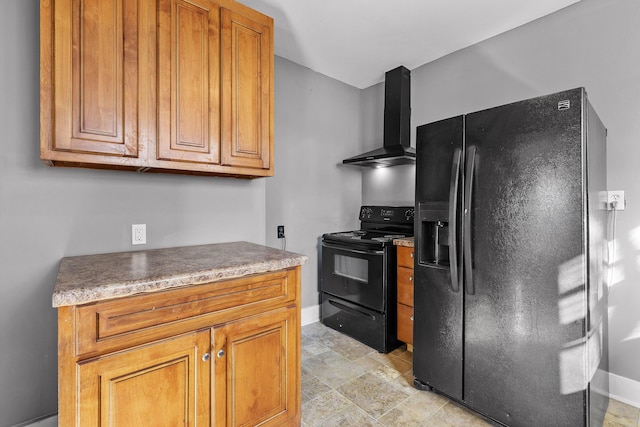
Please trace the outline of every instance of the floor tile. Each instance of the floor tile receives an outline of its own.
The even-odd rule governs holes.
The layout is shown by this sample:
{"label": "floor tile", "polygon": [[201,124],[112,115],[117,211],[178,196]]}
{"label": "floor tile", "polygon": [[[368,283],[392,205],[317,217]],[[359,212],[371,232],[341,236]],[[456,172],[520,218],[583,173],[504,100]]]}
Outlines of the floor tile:
{"label": "floor tile", "polygon": [[640,409],[623,403],[614,399],[610,399],[609,405],[605,419],[605,426],[610,427],[636,427],[640,425],[638,421],[640,417]]}
{"label": "floor tile", "polygon": [[328,392],[319,396],[314,399],[307,402],[302,405],[302,418],[306,426],[313,427],[320,426],[325,421],[336,413],[345,409],[353,404],[343,396],[334,390]]}
{"label": "floor tile", "polygon": [[307,400],[311,400],[315,398],[332,390],[331,388],[315,376],[311,376],[302,380],[302,387],[303,401]]}
{"label": "floor tile", "polygon": [[433,415],[428,418],[421,426],[424,427],[462,427],[460,426],[470,427],[491,426],[491,424],[469,410],[461,406],[449,401]]}
{"label": "floor tile", "polygon": [[373,349],[345,335],[340,334],[336,335],[328,335],[322,338],[318,338],[318,342],[324,346],[334,351],[350,360],[354,360],[376,351]]}
{"label": "floor tile", "polygon": [[393,367],[383,363],[377,360],[369,355],[364,356],[359,359],[355,360],[355,363],[362,367],[365,371],[377,376],[383,380],[391,380],[396,378],[402,375],[406,371],[401,372],[397,370]]}
{"label": "floor tile", "polygon": [[302,361],[303,367],[310,373],[318,378],[330,387],[335,388],[365,373],[365,371],[353,362],[332,351],[325,352]]}
{"label": "floor tile", "polygon": [[[472,427],[493,425],[482,417],[438,394],[416,389],[413,385],[412,365],[413,355],[402,346],[387,354],[382,354],[347,336],[317,322],[302,327],[302,427],[334,427],[338,426],[361,427]],[[640,409],[611,399],[603,427],[640,427]]]}
{"label": "floor tile", "polygon": [[373,417],[377,419],[392,409],[409,396],[387,382],[369,373],[367,373],[337,388],[337,391],[366,412]]}
{"label": "floor tile", "polygon": [[345,409],[330,418],[319,426],[322,427],[334,427],[338,426],[351,427],[384,427],[384,425],[379,423],[372,417],[355,405],[351,405]]}

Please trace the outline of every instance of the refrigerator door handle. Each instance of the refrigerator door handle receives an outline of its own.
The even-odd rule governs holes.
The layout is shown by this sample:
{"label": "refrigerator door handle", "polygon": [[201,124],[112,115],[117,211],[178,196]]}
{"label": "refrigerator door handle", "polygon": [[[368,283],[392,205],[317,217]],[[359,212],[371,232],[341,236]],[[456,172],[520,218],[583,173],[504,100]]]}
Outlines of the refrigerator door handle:
{"label": "refrigerator door handle", "polygon": [[459,173],[461,157],[462,154],[461,149],[455,149],[453,156],[449,197],[449,255],[451,279],[451,285],[453,292],[459,292],[458,258],[457,237],[457,213],[458,199]]}
{"label": "refrigerator door handle", "polygon": [[473,275],[471,231],[472,198],[473,190],[473,183],[476,151],[476,147],[469,147],[467,152],[465,172],[464,205],[464,268],[466,293],[471,295],[475,294],[475,287],[473,281]]}

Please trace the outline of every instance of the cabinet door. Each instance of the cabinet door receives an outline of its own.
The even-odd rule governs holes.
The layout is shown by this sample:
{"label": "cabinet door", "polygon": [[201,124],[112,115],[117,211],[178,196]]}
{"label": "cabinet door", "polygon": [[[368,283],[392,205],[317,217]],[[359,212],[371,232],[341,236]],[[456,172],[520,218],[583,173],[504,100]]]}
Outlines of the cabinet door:
{"label": "cabinet door", "polygon": [[220,97],[219,93],[220,79],[219,63],[220,49],[220,11],[218,5],[206,0],[160,0],[158,20],[158,159],[196,163],[219,164],[220,118]]}
{"label": "cabinet door", "polygon": [[397,302],[409,306],[414,306],[414,271],[415,270],[403,267],[397,267]]}
{"label": "cabinet door", "polygon": [[211,360],[206,355],[210,348],[210,331],[206,330],[143,346],[79,363],[78,368],[79,387],[78,396],[78,426],[138,426],[147,425],[171,427],[209,425]]}
{"label": "cabinet door", "polygon": [[214,329],[215,372],[214,381],[215,408],[214,418],[216,426],[295,426],[300,424],[299,408],[300,404],[300,340],[297,311],[295,307],[268,313],[225,325]]}
{"label": "cabinet door", "polygon": [[222,165],[264,169],[271,169],[272,144],[273,66],[273,47],[272,43],[273,21],[266,16],[254,14],[250,17],[228,9],[221,9],[222,41]]}
{"label": "cabinet door", "polygon": [[397,337],[399,340],[411,345],[413,344],[413,307],[402,304],[397,304]]}
{"label": "cabinet door", "polygon": [[[140,67],[145,71],[144,55],[138,55],[141,43],[146,43],[144,22],[139,19],[146,13],[136,0],[57,0],[50,3],[44,1],[41,13],[42,26],[41,79],[41,155],[43,159],[55,160],[57,152],[67,153],[100,154],[124,157],[134,157],[138,156],[139,130],[139,104],[143,106],[145,95],[143,85],[139,84]],[[82,161],[81,155],[76,161]]]}

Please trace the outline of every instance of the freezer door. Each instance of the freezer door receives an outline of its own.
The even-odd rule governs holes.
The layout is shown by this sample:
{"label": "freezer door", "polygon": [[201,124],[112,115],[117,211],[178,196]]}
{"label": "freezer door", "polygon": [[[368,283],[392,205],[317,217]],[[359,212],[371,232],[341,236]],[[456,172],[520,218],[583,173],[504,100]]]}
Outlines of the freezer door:
{"label": "freezer door", "polygon": [[583,168],[582,88],[469,114],[466,118],[466,142],[468,152],[475,148],[475,160],[467,163],[465,182],[471,193],[467,204],[470,228],[465,236],[468,243],[465,262],[471,280],[465,280],[464,402],[473,408],[509,426],[581,426],[585,424],[585,350],[585,295],[586,283]]}
{"label": "freezer door", "polygon": [[418,127],[417,144],[415,238],[414,337],[414,375],[418,381],[457,399],[462,399],[463,345],[462,293],[460,270],[461,264],[460,206],[462,199],[461,170],[463,159],[463,128],[464,118],[461,116]]}

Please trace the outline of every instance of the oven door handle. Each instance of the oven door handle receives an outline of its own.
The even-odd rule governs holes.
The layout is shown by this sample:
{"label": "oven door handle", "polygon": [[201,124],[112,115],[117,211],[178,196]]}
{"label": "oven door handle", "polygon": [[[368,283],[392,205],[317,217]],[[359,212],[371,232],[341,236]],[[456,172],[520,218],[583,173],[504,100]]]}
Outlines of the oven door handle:
{"label": "oven door handle", "polygon": [[327,248],[330,249],[335,249],[349,252],[354,253],[366,255],[383,255],[385,251],[379,250],[361,250],[348,247],[344,246],[333,245],[331,244],[323,243],[322,246]]}

